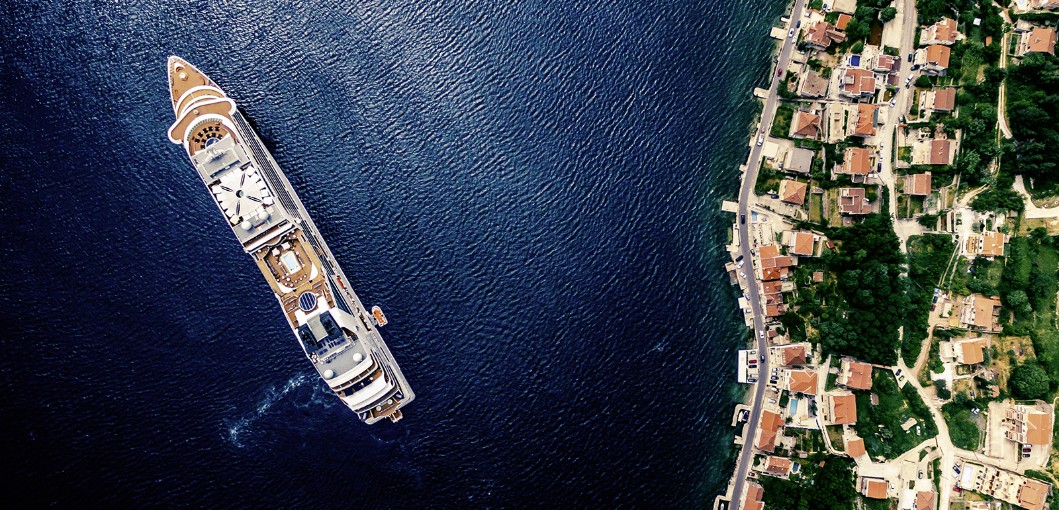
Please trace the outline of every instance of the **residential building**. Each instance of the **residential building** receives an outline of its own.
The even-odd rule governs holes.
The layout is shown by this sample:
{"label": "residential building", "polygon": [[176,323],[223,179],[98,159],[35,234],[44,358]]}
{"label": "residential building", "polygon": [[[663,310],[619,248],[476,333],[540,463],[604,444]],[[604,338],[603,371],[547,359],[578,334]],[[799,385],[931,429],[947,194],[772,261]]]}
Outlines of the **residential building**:
{"label": "residential building", "polygon": [[980,234],[970,234],[965,244],[965,254],[969,255],[980,256],[989,259],[999,256],[1004,256],[1005,247],[1010,239],[1009,235],[999,232],[985,232]]}
{"label": "residential building", "polygon": [[862,477],[859,485],[861,494],[868,498],[875,499],[887,499],[888,484],[885,480],[876,478],[870,478]]}
{"label": "residential building", "polygon": [[1059,0],[1031,0],[1030,2],[1031,6],[1035,4],[1037,9],[1052,10],[1059,8]]}
{"label": "residential building", "polygon": [[948,139],[935,139],[930,141],[930,146],[929,165],[952,165],[955,151],[955,145]]}
{"label": "residential building", "polygon": [[904,184],[904,194],[912,196],[926,196],[930,194],[931,188],[931,172],[925,172],[925,173],[909,175],[905,177]]}
{"label": "residential building", "polygon": [[870,149],[861,147],[849,147],[845,151],[843,156],[844,160],[842,164],[836,171],[837,173],[850,175],[854,182],[864,182],[866,176],[870,174],[873,168],[871,158],[872,152]]}
{"label": "residential building", "polygon": [[807,184],[799,181],[786,179],[780,182],[779,191],[779,197],[782,202],[800,206],[804,204],[807,190]]}
{"label": "residential building", "polygon": [[856,397],[850,393],[829,393],[825,395],[824,418],[831,424],[855,424],[857,419]]}
{"label": "residential building", "polygon": [[840,77],[840,94],[847,97],[857,99],[874,97],[876,88],[876,80],[872,71],[866,69],[850,68],[844,68]]}
{"label": "residential building", "polygon": [[950,46],[954,44],[957,38],[957,22],[949,18],[943,18],[934,24],[921,30],[920,45],[943,45]]}
{"label": "residential building", "polygon": [[954,342],[953,347],[956,363],[968,365],[976,365],[984,362],[984,348],[987,347],[985,340],[979,339],[973,339]]}
{"label": "residential building", "polygon": [[1005,429],[1005,437],[1009,440],[1025,445],[1051,446],[1052,439],[1054,410],[1052,405],[1040,401],[1038,404],[1033,406],[1023,405],[1012,405],[1006,410],[1004,419],[1002,423]]}
{"label": "residential building", "polygon": [[856,361],[851,358],[846,357],[841,360],[841,371],[837,379],[837,384],[851,389],[864,390],[870,390],[872,386],[872,378],[873,368],[870,364]]}
{"label": "residential building", "polygon": [[862,103],[858,105],[858,113],[854,132],[854,136],[866,137],[873,136],[877,133],[875,128],[878,123],[877,114],[879,106],[867,103]]}
{"label": "residential building", "polygon": [[792,463],[791,459],[783,457],[768,456],[765,461],[762,467],[763,474],[764,473],[771,476],[782,478],[788,478],[792,469]]}
{"label": "residential building", "polygon": [[881,73],[887,73],[898,70],[900,59],[890,55],[880,54],[873,58],[871,67],[873,71]]}
{"label": "residential building", "polygon": [[938,112],[950,112],[955,109],[956,91],[955,87],[943,87],[945,88],[934,89],[933,94],[931,109]]}
{"label": "residential building", "polygon": [[791,233],[788,248],[788,252],[794,255],[803,256],[815,256],[815,247],[817,236],[811,232],[798,231]]}
{"label": "residential building", "polygon": [[845,450],[848,455],[853,458],[856,458],[866,454],[866,451],[863,439],[856,437],[858,438],[848,439],[845,442]]}
{"label": "residential building", "polygon": [[914,506],[914,510],[935,510],[936,502],[936,494],[932,491],[917,491]]}
{"label": "residential building", "polygon": [[812,162],[814,155],[814,151],[802,148],[791,148],[785,155],[783,166],[784,171],[805,174],[809,174],[812,167]]}
{"label": "residential building", "polygon": [[811,345],[807,343],[802,343],[798,344],[794,344],[782,347],[771,347],[772,354],[779,365],[790,367],[806,365],[808,361],[807,348]]}
{"label": "residential building", "polygon": [[759,449],[770,453],[774,450],[780,436],[784,421],[780,414],[769,410],[764,410],[762,414],[760,425],[758,429],[757,440],[755,444]]}
{"label": "residential building", "polygon": [[812,113],[799,110],[795,112],[791,124],[791,130],[789,134],[792,138],[802,138],[817,139],[820,128],[820,116]]}
{"label": "residential building", "polygon": [[786,279],[789,274],[789,268],[795,264],[793,257],[780,255],[779,246],[773,245],[760,247],[758,255],[761,274],[760,280],[767,281],[781,279]]}
{"label": "residential building", "polygon": [[817,50],[825,50],[833,43],[840,43],[846,41],[846,35],[836,27],[829,24],[823,21],[819,21],[809,27],[802,41],[808,46]]}
{"label": "residential building", "polygon": [[987,465],[976,464],[964,461],[956,480],[956,485],[961,489],[980,493],[1021,507],[1027,510],[1042,510],[1046,507],[1045,502],[1051,488],[1051,484],[1025,477],[1016,473]]}
{"label": "residential building", "polygon": [[970,330],[988,332],[1001,332],[998,319],[1001,303],[998,297],[987,297],[980,294],[972,294],[964,299],[960,317],[960,326]]}
{"label": "residential building", "polygon": [[745,496],[743,499],[743,510],[763,510],[763,489],[758,483],[748,482]]}
{"label": "residential building", "polygon": [[798,94],[803,97],[816,98],[820,98],[826,95],[829,82],[827,78],[824,78],[821,74],[814,71],[808,71],[803,73],[801,82],[798,89]]}
{"label": "residential building", "polygon": [[919,65],[921,70],[924,74],[936,76],[944,75],[949,65],[950,61],[951,49],[947,46],[936,44],[918,50],[915,55],[915,64]]}
{"label": "residential building", "polygon": [[866,198],[864,188],[840,188],[839,205],[840,213],[851,215],[862,215],[871,213],[871,208]]}
{"label": "residential building", "polygon": [[792,393],[801,393],[807,395],[816,395],[818,386],[818,375],[816,370],[789,370],[785,381],[787,390]]}
{"label": "residential building", "polygon": [[1054,55],[1057,35],[1055,28],[1049,27],[1036,27],[1028,32],[1021,34],[1017,48],[1017,55],[1022,56],[1031,53],[1045,53]]}

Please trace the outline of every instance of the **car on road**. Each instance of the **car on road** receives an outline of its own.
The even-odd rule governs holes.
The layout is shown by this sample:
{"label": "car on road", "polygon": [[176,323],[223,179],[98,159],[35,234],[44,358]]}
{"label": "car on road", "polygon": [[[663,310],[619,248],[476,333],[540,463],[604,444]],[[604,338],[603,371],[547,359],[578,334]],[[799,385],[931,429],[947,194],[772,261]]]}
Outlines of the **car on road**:
{"label": "car on road", "polygon": [[777,69],[777,77],[782,77],[783,73],[783,69],[781,68],[779,69]]}
{"label": "car on road", "polygon": [[747,215],[744,214],[740,215],[740,222],[741,224],[745,224],[746,220],[746,216]]}
{"label": "car on road", "polygon": [[896,104],[896,97],[895,97],[891,99],[889,103],[889,107],[893,108]]}
{"label": "car on road", "polygon": [[793,28],[789,29],[788,38],[793,38],[795,33],[795,29]]}
{"label": "car on road", "polygon": [[910,53],[907,55],[907,59],[909,63],[913,62],[914,57],[914,53]]}
{"label": "car on road", "polygon": [[766,357],[767,356],[763,355],[760,358],[761,363],[766,361]]}
{"label": "car on road", "polygon": [[796,24],[796,28],[800,28],[801,24],[801,20],[798,20]]}
{"label": "car on road", "polygon": [[912,83],[913,77],[914,76],[909,76],[906,80],[904,87],[907,88],[909,88],[910,84]]}
{"label": "car on road", "polygon": [[921,470],[919,471],[918,472],[918,478],[921,479],[923,478],[924,474],[925,473]]}
{"label": "car on road", "polygon": [[757,146],[761,146],[762,145],[764,140],[764,136],[763,133],[761,134],[759,134],[756,144]]}
{"label": "car on road", "polygon": [[759,331],[759,338],[764,339],[765,337],[764,333],[763,331]]}

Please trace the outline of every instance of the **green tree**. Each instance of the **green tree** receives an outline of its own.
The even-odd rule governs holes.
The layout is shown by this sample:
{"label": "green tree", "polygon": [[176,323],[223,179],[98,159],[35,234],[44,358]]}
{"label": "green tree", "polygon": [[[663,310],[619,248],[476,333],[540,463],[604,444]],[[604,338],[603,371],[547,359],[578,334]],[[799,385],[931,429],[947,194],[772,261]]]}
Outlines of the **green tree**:
{"label": "green tree", "polygon": [[1012,392],[1016,397],[1024,399],[1036,399],[1045,396],[1049,389],[1049,379],[1047,373],[1035,362],[1028,362],[1018,365],[1012,372],[1009,381],[1009,385]]}
{"label": "green tree", "polygon": [[880,13],[880,19],[884,22],[888,22],[896,18],[897,11],[895,7],[890,6],[883,9]]}
{"label": "green tree", "polygon": [[1029,298],[1026,292],[1022,290],[1015,290],[1007,293],[1007,305],[1018,314],[1023,317],[1027,316],[1032,312],[1032,308],[1030,304]]}

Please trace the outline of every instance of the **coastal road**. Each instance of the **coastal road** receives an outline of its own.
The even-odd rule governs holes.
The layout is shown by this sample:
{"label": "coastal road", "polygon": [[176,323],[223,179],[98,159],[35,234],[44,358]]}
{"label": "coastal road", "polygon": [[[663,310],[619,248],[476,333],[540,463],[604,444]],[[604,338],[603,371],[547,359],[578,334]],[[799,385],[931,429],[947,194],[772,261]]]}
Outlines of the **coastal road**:
{"label": "coastal road", "polygon": [[[749,222],[749,206],[761,161],[763,145],[757,145],[759,135],[767,136],[771,129],[778,101],[778,89],[781,79],[772,73],[768,96],[765,101],[758,132],[754,136],[749,157],[740,190],[737,222],[739,234],[740,253],[752,272],[753,256],[748,223],[744,222],[743,217]],[[729,508],[736,510],[740,508],[747,474],[751,466],[754,438],[760,423],[766,378],[770,372],[768,356],[760,363],[759,380],[754,386],[754,395],[751,404],[751,411],[744,437],[744,443],[737,463],[731,500]],[[767,345],[764,336],[764,313],[760,296],[760,287],[752,274],[747,276],[748,297],[754,318],[754,334],[759,355],[767,352]],[[783,70],[787,67],[796,42],[794,38],[787,37],[782,41],[776,67]],[[801,17],[806,0],[796,0],[790,15],[789,28],[795,27]]]}

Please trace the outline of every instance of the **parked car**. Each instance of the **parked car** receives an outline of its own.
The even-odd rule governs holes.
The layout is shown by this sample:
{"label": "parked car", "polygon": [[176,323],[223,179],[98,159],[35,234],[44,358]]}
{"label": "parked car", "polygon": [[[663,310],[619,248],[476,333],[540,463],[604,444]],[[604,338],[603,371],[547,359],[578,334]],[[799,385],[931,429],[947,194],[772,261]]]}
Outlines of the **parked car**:
{"label": "parked car", "polygon": [[801,22],[801,20],[798,20],[796,24],[796,27],[800,28]]}
{"label": "parked car", "polygon": [[795,29],[793,28],[789,30],[788,36],[789,38],[793,38],[795,33]]}
{"label": "parked car", "polygon": [[740,222],[741,224],[745,224],[746,222],[746,215],[744,214],[740,216]]}
{"label": "parked car", "polygon": [[748,419],[749,415],[749,411],[744,409],[745,410],[740,411],[739,417],[739,421],[745,421]]}
{"label": "parked car", "polygon": [[748,381],[750,383],[756,383],[757,381],[757,379],[755,378],[749,378]]}
{"label": "parked car", "polygon": [[1031,455],[1028,453],[1024,453],[1023,456],[1023,458],[1029,458]]}
{"label": "parked car", "polygon": [[895,375],[900,376],[902,372],[902,369],[898,368],[895,373]]}
{"label": "parked car", "polygon": [[914,53],[910,53],[907,55],[907,59],[909,63],[913,62],[914,57]]}
{"label": "parked car", "polygon": [[956,474],[960,474],[961,470],[960,470],[959,466],[955,465],[952,467]]}
{"label": "parked car", "polygon": [[759,134],[756,144],[757,146],[761,146],[762,145],[764,140],[764,136],[763,134]]}
{"label": "parked car", "polygon": [[919,471],[918,472],[918,478],[921,479],[923,478],[924,474],[925,473],[921,470]]}
{"label": "parked car", "polygon": [[896,104],[896,97],[893,97],[889,103],[889,107],[893,108]]}

